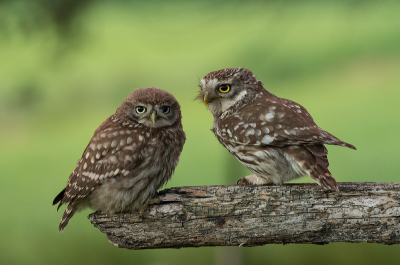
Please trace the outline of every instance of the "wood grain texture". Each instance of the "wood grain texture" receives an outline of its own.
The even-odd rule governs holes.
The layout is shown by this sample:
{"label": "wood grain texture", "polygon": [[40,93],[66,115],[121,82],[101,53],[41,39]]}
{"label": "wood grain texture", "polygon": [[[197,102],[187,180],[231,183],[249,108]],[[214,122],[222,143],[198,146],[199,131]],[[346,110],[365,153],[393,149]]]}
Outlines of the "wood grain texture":
{"label": "wood grain texture", "polygon": [[287,184],[280,186],[215,186],[177,187],[161,191],[154,197],[145,211],[133,213],[121,213],[110,215],[98,212],[92,213],[88,217],[94,225],[107,235],[109,242],[121,248],[138,249],[172,248],[212,246],[255,246],[267,244],[309,243],[314,244],[326,244],[332,242],[365,242],[391,244],[400,244],[400,183],[339,183],[340,192],[327,191],[314,184]]}

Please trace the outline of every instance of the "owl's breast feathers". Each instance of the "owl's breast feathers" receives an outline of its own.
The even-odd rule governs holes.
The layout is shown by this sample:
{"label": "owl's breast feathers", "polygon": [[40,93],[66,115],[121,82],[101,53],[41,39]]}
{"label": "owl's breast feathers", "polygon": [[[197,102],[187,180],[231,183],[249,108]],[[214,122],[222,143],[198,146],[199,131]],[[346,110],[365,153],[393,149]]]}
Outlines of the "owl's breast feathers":
{"label": "owl's breast feathers", "polygon": [[244,106],[231,113],[228,112],[215,122],[213,130],[216,136],[235,144],[261,146],[275,146],[280,147],[290,145],[305,145],[326,144],[344,146],[353,149],[357,149],[350,144],[344,142],[318,127],[306,109],[300,105],[292,101],[274,96],[274,95],[264,90],[259,92],[251,103]]}

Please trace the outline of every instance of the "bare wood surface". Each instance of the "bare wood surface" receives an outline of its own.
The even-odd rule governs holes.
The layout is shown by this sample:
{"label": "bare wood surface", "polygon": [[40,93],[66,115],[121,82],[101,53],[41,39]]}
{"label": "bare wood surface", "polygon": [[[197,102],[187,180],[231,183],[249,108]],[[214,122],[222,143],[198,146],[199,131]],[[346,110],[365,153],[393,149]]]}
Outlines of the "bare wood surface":
{"label": "bare wood surface", "polygon": [[299,243],[326,244],[332,242],[365,242],[391,244],[398,244],[400,240],[400,183],[339,183],[340,192],[325,191],[315,184],[287,184],[280,186],[215,186],[177,187],[161,191],[150,203],[147,209],[142,212],[109,215],[98,212],[90,214],[89,218],[94,225],[107,235],[109,242],[118,247],[132,249],[171,248],[213,246],[254,246],[274,243],[275,244]]}

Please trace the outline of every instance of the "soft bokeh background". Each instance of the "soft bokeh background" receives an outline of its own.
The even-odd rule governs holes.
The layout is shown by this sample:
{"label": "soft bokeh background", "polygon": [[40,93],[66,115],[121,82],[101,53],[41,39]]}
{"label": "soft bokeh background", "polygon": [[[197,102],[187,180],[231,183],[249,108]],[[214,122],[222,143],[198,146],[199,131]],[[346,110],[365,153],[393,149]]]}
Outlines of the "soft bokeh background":
{"label": "soft bokeh background", "polygon": [[[250,68],[273,94],[296,101],[306,107],[320,127],[357,147],[357,151],[329,145],[330,170],[338,181],[374,181],[399,182],[400,160],[400,1],[200,1],[68,1],[64,0],[10,1],[0,0],[0,264],[285,264],[399,264],[400,246],[336,243],[323,246],[305,245],[272,245],[250,248],[204,248],[131,251],[117,248],[107,242],[106,236],[93,227],[86,217],[91,211],[87,210],[75,216],[63,234],[56,232],[62,212],[51,206],[52,199],[61,190],[97,126],[115,111],[126,96],[136,88],[154,86],[173,93],[182,106],[183,124],[187,139],[176,173],[166,187],[181,186],[232,184],[247,171],[221,147],[211,132],[212,116],[201,103],[194,100],[198,91],[198,80],[211,71],[231,67]],[[313,182],[308,176],[300,181]]]}

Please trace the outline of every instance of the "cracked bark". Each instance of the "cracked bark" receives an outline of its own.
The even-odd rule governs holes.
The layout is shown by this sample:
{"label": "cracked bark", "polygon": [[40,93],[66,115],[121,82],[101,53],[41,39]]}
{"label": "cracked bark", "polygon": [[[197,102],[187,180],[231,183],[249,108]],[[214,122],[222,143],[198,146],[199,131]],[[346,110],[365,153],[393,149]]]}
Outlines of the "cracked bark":
{"label": "cracked bark", "polygon": [[138,249],[171,248],[213,246],[255,246],[267,244],[309,243],[314,244],[326,244],[332,242],[361,242],[395,244],[400,243],[400,183],[339,183],[340,192],[326,191],[314,184],[287,184],[280,186],[214,186],[178,187],[160,191],[156,197],[151,200],[149,206],[141,213],[120,213],[111,215],[99,212],[92,213],[88,217],[94,225],[107,235],[109,242],[121,248]]}

